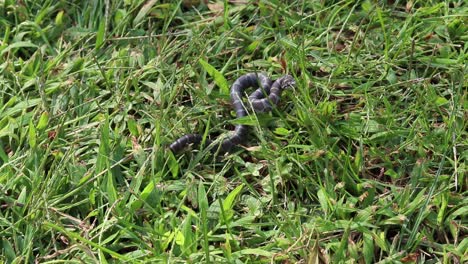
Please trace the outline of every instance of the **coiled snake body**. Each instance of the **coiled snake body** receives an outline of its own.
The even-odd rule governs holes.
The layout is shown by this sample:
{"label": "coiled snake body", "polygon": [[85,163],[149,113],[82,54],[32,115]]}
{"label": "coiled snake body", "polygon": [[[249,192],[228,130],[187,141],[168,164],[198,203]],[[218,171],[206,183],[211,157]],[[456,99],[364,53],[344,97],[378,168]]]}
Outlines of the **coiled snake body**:
{"label": "coiled snake body", "polygon": [[[230,95],[236,114],[237,118],[243,117],[247,115],[247,112],[242,102],[243,90],[252,87],[260,87],[247,97],[251,106],[255,112],[266,112],[271,110],[273,106],[279,102],[282,90],[295,84],[293,77],[289,75],[285,75],[273,82],[264,74],[250,73],[238,78],[231,87]],[[219,146],[214,148],[214,150],[223,153],[229,152],[234,146],[245,142],[247,134],[247,125],[236,125],[234,133],[221,142]],[[179,152],[190,144],[198,144],[202,142],[203,136],[199,134],[187,134],[174,141],[169,147],[172,152],[175,153]],[[211,140],[206,139],[206,145],[212,144]]]}

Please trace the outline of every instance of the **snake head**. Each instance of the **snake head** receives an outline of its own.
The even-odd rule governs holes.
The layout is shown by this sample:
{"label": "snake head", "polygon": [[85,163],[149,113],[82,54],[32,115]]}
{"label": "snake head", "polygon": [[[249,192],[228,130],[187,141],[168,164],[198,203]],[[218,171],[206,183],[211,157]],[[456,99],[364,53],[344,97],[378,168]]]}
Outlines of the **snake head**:
{"label": "snake head", "polygon": [[291,88],[296,86],[296,83],[294,79],[291,75],[286,75],[280,78],[282,79],[280,80],[282,89],[284,89]]}

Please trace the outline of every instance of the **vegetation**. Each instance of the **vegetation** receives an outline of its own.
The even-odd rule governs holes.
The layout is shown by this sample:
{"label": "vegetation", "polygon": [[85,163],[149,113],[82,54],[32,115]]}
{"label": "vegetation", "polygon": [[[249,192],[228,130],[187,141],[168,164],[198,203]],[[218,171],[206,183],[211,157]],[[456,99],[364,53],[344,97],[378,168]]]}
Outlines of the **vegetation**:
{"label": "vegetation", "polygon": [[[350,1],[261,0],[257,1],[105,1],[0,0],[0,263],[100,263],[139,262],[158,263],[464,263],[468,262],[467,213],[467,67],[467,4],[463,1]],[[275,79],[287,73],[294,75],[298,86],[283,93],[281,102],[273,112],[235,119],[229,99],[229,85],[243,73],[264,71]],[[216,139],[240,123],[251,125],[248,144],[221,158],[195,146],[175,156],[166,147],[176,138],[194,131]]]}

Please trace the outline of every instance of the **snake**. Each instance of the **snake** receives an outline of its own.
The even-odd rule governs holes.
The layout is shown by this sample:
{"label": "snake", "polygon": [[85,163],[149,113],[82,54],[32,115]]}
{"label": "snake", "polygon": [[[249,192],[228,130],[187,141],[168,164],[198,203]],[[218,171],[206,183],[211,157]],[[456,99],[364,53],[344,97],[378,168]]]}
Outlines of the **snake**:
{"label": "snake", "polygon": [[[255,112],[266,112],[271,111],[273,107],[279,103],[282,91],[287,88],[295,86],[295,79],[290,75],[285,75],[272,82],[270,78],[264,73],[249,73],[239,77],[232,85],[230,91],[231,102],[236,113],[236,117],[239,118],[247,116],[247,111],[242,101],[244,90],[248,88],[258,88],[248,96],[248,101]],[[248,129],[246,125],[239,124],[236,125],[233,133],[222,141],[218,146],[213,148],[214,151],[219,151],[219,153],[230,153],[234,146],[245,143]],[[203,140],[203,135],[193,133],[182,136],[170,144],[169,148],[173,153],[177,153],[181,151],[191,144],[200,144]],[[213,144],[211,140],[206,139],[205,145]]]}

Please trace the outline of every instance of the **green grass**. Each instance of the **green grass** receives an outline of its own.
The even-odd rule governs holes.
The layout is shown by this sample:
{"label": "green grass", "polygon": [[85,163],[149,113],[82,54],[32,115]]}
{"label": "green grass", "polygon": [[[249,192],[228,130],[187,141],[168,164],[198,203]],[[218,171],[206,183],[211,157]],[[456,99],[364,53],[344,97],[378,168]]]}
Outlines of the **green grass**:
{"label": "green grass", "polygon": [[[121,262],[214,263],[463,263],[468,261],[467,134],[467,5],[462,1],[248,1],[222,1],[189,5],[191,1],[72,1],[2,0],[0,10],[0,263],[117,263]],[[230,104],[228,87],[241,74],[263,70],[275,78],[287,73],[294,75],[298,86],[284,93],[281,102],[273,112],[236,120]],[[217,158],[196,147],[176,156],[169,152],[166,146],[181,135],[195,131],[213,137],[224,134],[240,123],[252,125],[248,144],[230,155]]]}

